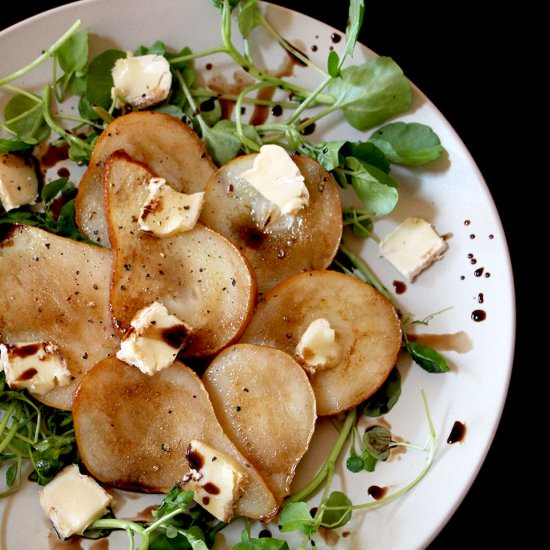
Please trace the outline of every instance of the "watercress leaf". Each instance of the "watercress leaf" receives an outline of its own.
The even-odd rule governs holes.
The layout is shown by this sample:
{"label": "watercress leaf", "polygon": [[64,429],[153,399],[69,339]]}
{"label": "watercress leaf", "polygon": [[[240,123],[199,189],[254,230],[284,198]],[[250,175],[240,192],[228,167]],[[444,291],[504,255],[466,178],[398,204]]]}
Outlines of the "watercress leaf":
{"label": "watercress leaf", "polygon": [[361,455],[361,457],[363,461],[363,466],[364,470],[370,472],[374,472],[376,467],[377,459],[371,455],[368,451],[364,451]]}
{"label": "watercress leaf", "polygon": [[254,28],[261,24],[262,20],[262,15],[256,0],[245,0],[241,5],[238,17],[238,25],[241,35],[246,39]]}
{"label": "watercress leaf", "polygon": [[364,130],[379,125],[391,117],[408,109],[412,98],[412,92],[408,81],[397,64],[390,57],[378,57],[362,64],[348,67],[342,70],[340,76],[331,80],[327,87],[327,92],[335,98],[335,107],[341,107],[345,120],[356,129]]}
{"label": "watercress leaf", "polygon": [[71,35],[57,51],[55,55],[61,68],[66,74],[70,74],[84,71],[88,61],[88,30],[84,29]]}
{"label": "watercress leaf", "polygon": [[190,55],[192,52],[189,47],[183,47],[180,51],[175,53],[171,52],[166,53],[166,59],[171,63],[172,68],[180,70],[186,83],[191,86],[195,83],[196,77],[194,70],[190,62],[186,61],[173,61],[176,59],[181,57]]}
{"label": "watercress leaf", "polygon": [[217,122],[221,120],[222,116],[222,110],[220,102],[217,98],[210,97],[203,100],[197,99],[200,101],[199,106],[200,113],[205,123],[209,126],[214,126]]}
{"label": "watercress leaf", "polygon": [[407,342],[406,347],[412,358],[418,365],[428,372],[433,373],[439,373],[448,372],[449,368],[444,357],[434,349],[419,342]]}
{"label": "watercress leaf", "polygon": [[367,238],[371,236],[373,229],[373,222],[370,216],[372,214],[364,209],[359,209],[351,207],[347,207],[343,209],[343,217],[344,225],[351,227],[354,234],[358,237],[363,238]]}
{"label": "watercress leaf", "polygon": [[377,168],[387,174],[390,172],[390,165],[383,151],[374,144],[370,142],[358,141],[360,142],[347,142],[343,148],[341,154],[345,156],[349,156],[354,157],[361,161]]}
{"label": "watercress leaf", "polygon": [[344,140],[340,141],[335,141],[312,143],[307,142],[300,148],[300,152],[307,155],[316,160],[327,170],[330,171],[342,165],[344,158],[340,152],[347,141]]}
{"label": "watercress leaf", "polygon": [[397,366],[394,366],[388,377],[382,386],[368,399],[363,403],[363,411],[366,416],[371,417],[377,417],[386,414],[391,410],[398,400],[401,394],[401,377]]}
{"label": "watercress leaf", "polygon": [[50,130],[44,119],[42,109],[42,103],[34,100],[23,94],[16,94],[7,103],[4,110],[5,125],[13,132],[19,140],[28,144],[35,144],[48,138]]}
{"label": "watercress leaf", "polygon": [[[218,165],[222,165],[232,159],[240,153],[242,149],[241,141],[237,133],[235,122],[227,120],[221,120],[212,127],[204,129],[203,139],[210,153],[214,160]],[[255,128],[250,125],[243,125],[243,133],[250,139],[260,146],[261,140]]]}
{"label": "watercress leaf", "polygon": [[354,473],[358,473],[364,469],[364,463],[362,458],[358,456],[350,456],[346,461],[346,466],[348,470]]}
{"label": "watercress leaf", "polygon": [[166,46],[163,41],[157,40],[151,46],[147,47],[142,45],[137,48],[133,52],[135,56],[149,55],[156,55],[165,56],[167,51]]}
{"label": "watercress leaf", "polygon": [[362,162],[354,157],[346,157],[346,167],[352,171],[349,175],[353,188],[367,210],[379,216],[389,214],[396,206],[398,199],[397,183],[388,175],[376,167]]}
{"label": "watercress leaf", "polygon": [[93,59],[89,64],[86,85],[86,98],[91,105],[95,104],[107,109],[110,105],[112,100],[111,95],[111,90],[113,86],[113,80],[111,72],[117,59],[126,58],[126,53],[122,51],[114,49],[108,49]]}
{"label": "watercress leaf", "polygon": [[197,526],[191,526],[190,528],[185,530],[180,533],[182,533],[193,550],[208,550],[208,546],[206,544],[204,539],[204,535],[201,529]]}
{"label": "watercress leaf", "polygon": [[0,138],[0,154],[22,152],[26,152],[32,149],[32,144],[26,143],[24,141],[13,139]]}
{"label": "watercress leaf", "polygon": [[[339,69],[347,56],[352,54],[355,47],[360,30],[362,26],[364,16],[365,8],[364,0],[350,0],[349,8],[348,21],[346,29],[346,42],[342,59],[338,68]],[[331,76],[336,76],[331,73]]]}
{"label": "watercress leaf", "polygon": [[78,75],[74,75],[70,80],[69,85],[69,90],[72,94],[80,96],[85,93],[86,87],[87,77],[84,75],[80,76]]}
{"label": "watercress leaf", "polygon": [[241,536],[241,541],[231,547],[231,550],[289,550],[287,542],[278,539],[270,538],[251,538],[247,530],[244,529]]}
{"label": "watercress leaf", "polygon": [[382,426],[372,426],[366,430],[363,439],[363,448],[373,457],[377,460],[384,461],[389,457],[390,449],[392,442],[391,432]]}
{"label": "watercress leaf", "polygon": [[66,190],[71,189],[75,189],[74,185],[66,178],[59,178],[47,184],[42,188],[41,195],[41,200],[44,204],[45,209],[49,209],[53,201],[59,194]]}
{"label": "watercress leaf", "polygon": [[308,505],[304,502],[292,502],[284,505],[278,519],[279,527],[281,532],[289,532],[299,530],[308,536],[311,536],[315,531],[314,521],[309,511]]}
{"label": "watercress leaf", "polygon": [[161,502],[158,508],[152,512],[154,517],[159,518],[172,512],[178,509],[186,509],[193,500],[193,491],[182,491],[179,486],[175,485],[168,493]]}
{"label": "watercress leaf", "polygon": [[327,61],[327,71],[331,77],[335,78],[340,75],[340,59],[337,53],[334,50],[329,53]]}
{"label": "watercress leaf", "polygon": [[380,148],[391,162],[403,165],[422,165],[437,159],[443,151],[440,140],[436,133],[428,126],[423,124],[414,122],[410,123],[400,122],[396,122],[387,125],[375,131],[369,140]]}
{"label": "watercress leaf", "polygon": [[17,463],[12,463],[7,469],[5,475],[6,485],[11,488],[14,484],[16,480],[17,476]]}
{"label": "watercress leaf", "polygon": [[333,491],[329,496],[325,504],[327,508],[336,507],[345,507],[348,509],[340,509],[336,510],[324,509],[321,516],[321,525],[327,528],[334,528],[341,527],[350,521],[352,514],[350,507],[352,506],[351,500],[343,493],[339,491]]}
{"label": "watercress leaf", "polygon": [[64,204],[57,219],[57,228],[56,232],[61,235],[74,239],[79,240],[83,239],[79,231],[75,221],[75,199],[72,199]]}

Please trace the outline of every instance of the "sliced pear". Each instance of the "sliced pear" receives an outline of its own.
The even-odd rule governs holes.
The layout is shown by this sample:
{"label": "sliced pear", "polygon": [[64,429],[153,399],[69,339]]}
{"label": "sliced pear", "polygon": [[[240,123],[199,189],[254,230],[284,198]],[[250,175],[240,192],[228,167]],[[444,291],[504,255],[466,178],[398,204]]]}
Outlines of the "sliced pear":
{"label": "sliced pear", "polygon": [[317,414],[321,416],[335,414],[356,406],[369,397],[380,387],[394,366],[401,344],[401,330],[397,313],[387,299],[369,285],[354,277],[333,271],[316,271],[296,275],[286,280],[270,291],[259,305],[241,341],[278,348],[293,356],[308,371],[313,371],[295,351],[302,336],[311,323],[317,319],[326,319],[335,333],[336,347],[335,360],[323,367],[316,368],[310,378],[317,402]]}
{"label": "sliced pear", "polygon": [[213,354],[238,339],[252,314],[255,297],[255,280],[246,260],[229,241],[217,233],[199,224],[192,230],[172,237],[160,238],[140,229],[138,220],[141,207],[145,204],[148,193],[147,184],[154,175],[143,165],[132,160],[122,151],[112,155],[105,165],[105,197],[110,239],[113,245],[114,261],[111,291],[111,309],[116,324],[124,331],[128,329],[135,312],[155,302],[162,302],[170,313],[193,328],[188,346],[184,352],[185,356],[204,356]]}
{"label": "sliced pear", "polygon": [[67,410],[71,408],[74,391],[83,376],[95,363],[116,351],[119,345],[119,340],[112,326],[109,308],[109,280],[112,264],[112,255],[110,250],[57,236],[31,226],[13,226],[0,244],[0,340],[6,343],[37,342],[52,342],[58,346],[74,379],[68,386],[59,387],[36,398],[50,406]]}
{"label": "sliced pear", "polygon": [[209,178],[216,169],[204,145],[193,130],[179,119],[165,114],[152,111],[141,111],[127,114],[117,118],[106,127],[97,141],[87,170],[79,184],[75,207],[76,220],[82,234],[91,240],[109,246],[109,241],[104,212],[102,180],[105,160],[116,150],[123,149],[133,158],[148,165],[158,176],[166,178],[177,191],[189,193],[203,191]]}
{"label": "sliced pear", "polygon": [[256,154],[240,156],[220,168],[211,178],[206,189],[205,202],[201,218],[205,224],[230,239],[248,259],[256,274],[258,290],[263,293],[291,275],[304,271],[324,269],[330,265],[337,251],[342,233],[342,212],[338,185],[332,176],[315,161],[307,157],[297,155],[292,158],[304,176],[309,195],[309,205],[292,216],[282,215],[264,229],[259,222],[258,217],[267,219],[266,210],[269,206],[266,200],[241,176],[245,171],[252,168]]}
{"label": "sliced pear", "polygon": [[306,374],[297,362],[287,354],[272,348],[246,344],[237,344],[221,352],[210,365],[203,376],[203,381],[212,401],[218,419],[227,435],[258,470],[279,502],[288,494],[298,464],[307,450],[314,431],[316,419],[314,394]]}
{"label": "sliced pear", "polygon": [[114,358],[108,358],[95,366],[82,381],[76,397],[73,409],[76,439],[82,461],[93,476],[100,481],[120,488],[150,492],[168,492],[189,470],[185,452],[191,440],[199,440],[233,458],[242,466],[247,478],[242,495],[236,504],[235,513],[247,517],[266,520],[275,515],[278,508],[275,499],[259,474],[224,433],[216,418],[208,394],[200,380],[190,368],[178,362],[151,377]]}

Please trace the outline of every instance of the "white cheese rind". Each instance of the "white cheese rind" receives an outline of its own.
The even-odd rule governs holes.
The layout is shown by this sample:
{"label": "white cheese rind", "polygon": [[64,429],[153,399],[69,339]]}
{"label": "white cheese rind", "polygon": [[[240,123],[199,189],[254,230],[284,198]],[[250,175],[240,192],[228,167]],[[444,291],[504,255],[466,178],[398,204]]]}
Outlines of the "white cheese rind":
{"label": "white cheese rind", "polygon": [[204,201],[204,192],[188,194],[178,192],[168,185],[164,178],[152,178],[148,185],[149,194],[141,210],[139,219],[140,229],[154,234],[160,237],[167,237],[188,231],[194,228],[199,218]]}
{"label": "white cheese rind", "polygon": [[243,173],[242,177],[264,197],[276,206],[282,215],[294,215],[309,204],[309,193],[305,183],[304,178],[299,169],[285,149],[277,145],[269,144],[262,146],[254,160],[252,168]]}
{"label": "white cheese rind", "polygon": [[126,103],[130,104],[137,108],[145,108],[159,103],[168,97],[172,82],[169,62],[163,56],[151,54],[135,56],[128,54],[128,56],[117,60],[112,71],[113,83],[111,94],[116,107],[121,107]]}
{"label": "white cheese rind", "polygon": [[187,450],[187,459],[191,469],[190,473],[186,474],[180,484],[183,489],[194,491],[194,500],[219,520],[227,523],[233,515],[235,504],[239,496],[242,484],[247,476],[234,459],[198,440],[191,440]]}
{"label": "white cheese rind", "polygon": [[40,502],[41,506],[52,522],[59,536],[64,539],[76,534],[82,534],[91,523],[105,514],[112,498],[92,477],[80,474],[78,467],[74,464],[66,467],[56,475],[54,479],[40,490]]}
{"label": "white cheese rind", "polygon": [[436,233],[431,224],[421,218],[411,217],[406,219],[380,242],[379,249],[383,257],[387,260],[399,271],[412,282],[419,274],[440,258],[447,248],[447,243]]}
{"label": "white cheese rind", "polygon": [[131,322],[131,328],[122,340],[120,349],[116,355],[118,359],[138,368],[145,374],[151,375],[171,365],[186,342],[191,331],[190,327],[174,315],[170,314],[164,305],[159,302],[155,302],[138,311]]}
{"label": "white cheese rind", "polygon": [[312,370],[316,370],[328,367],[334,365],[340,354],[340,349],[336,339],[336,333],[327,319],[319,318],[310,323],[310,324],[302,335],[296,347],[296,353]]}
{"label": "white cheese rind", "polygon": [[17,155],[10,153],[0,154],[0,201],[4,209],[8,211],[24,205],[34,203],[38,195],[38,181],[34,167],[31,162]]}
{"label": "white cheese rind", "polygon": [[14,344],[0,344],[0,371],[4,370],[7,382],[11,389],[21,390],[26,389],[30,392],[37,395],[43,395],[60,386],[66,386],[71,382],[72,376],[66,365],[66,362],[59,348],[54,344],[47,342],[26,342]]}

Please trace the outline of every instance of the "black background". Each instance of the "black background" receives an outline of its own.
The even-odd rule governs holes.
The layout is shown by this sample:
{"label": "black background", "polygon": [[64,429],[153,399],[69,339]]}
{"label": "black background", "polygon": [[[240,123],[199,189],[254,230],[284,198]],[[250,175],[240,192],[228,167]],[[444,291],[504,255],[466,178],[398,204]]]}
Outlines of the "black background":
{"label": "black background", "polygon": [[[526,326],[520,322],[526,315],[522,290],[525,286],[527,269],[520,259],[526,234],[517,228],[518,204],[510,182],[515,176],[510,172],[521,167],[511,165],[508,155],[512,152],[513,134],[521,129],[507,118],[509,112],[515,117],[518,98],[514,94],[513,80],[522,76],[515,71],[514,42],[523,27],[518,9],[490,8],[480,1],[444,2],[420,1],[414,2],[368,2],[360,40],[379,54],[393,57],[407,75],[435,104],[459,134],[472,154],[491,190],[506,232],[514,269],[518,312],[518,328],[515,359],[510,390],[499,429],[487,458],[475,482],[456,513],[429,547],[433,549],[494,547],[509,542],[522,531],[524,544],[533,528],[522,524],[521,505],[512,501],[526,495],[521,480],[512,481],[513,469],[519,465],[512,459],[510,450],[514,433],[514,420],[527,384],[526,367],[519,358],[525,359]],[[347,18],[347,1],[299,1],[279,0],[272,2],[303,12],[344,31]],[[58,1],[20,2],[11,4],[11,15],[2,10],[0,27],[6,27],[20,20],[65,2]],[[520,487],[521,495],[510,488]],[[529,112],[530,106],[524,104],[523,109]]]}

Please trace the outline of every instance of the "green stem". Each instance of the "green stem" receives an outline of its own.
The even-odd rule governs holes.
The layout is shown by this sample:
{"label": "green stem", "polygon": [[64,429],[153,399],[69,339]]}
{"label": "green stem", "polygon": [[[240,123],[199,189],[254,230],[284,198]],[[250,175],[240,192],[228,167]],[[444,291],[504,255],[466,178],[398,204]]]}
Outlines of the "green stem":
{"label": "green stem", "polygon": [[44,89],[43,100],[43,115],[44,119],[50,128],[60,136],[66,140],[75,144],[92,153],[93,147],[85,141],[75,136],[56,123],[50,110],[51,92],[51,88],[48,84]]}
{"label": "green stem", "polygon": [[[319,85],[300,105],[289,119],[286,124],[292,124],[297,121],[299,117],[317,98],[322,91],[327,85],[332,78],[330,76],[324,80]],[[312,118],[308,118],[308,122],[310,122]]]}
{"label": "green stem", "polygon": [[25,96],[30,99],[36,102],[37,103],[41,103],[42,99],[37,95],[33,93],[15,86],[14,86],[7,84],[3,87],[12,92]]}
{"label": "green stem", "polygon": [[246,88],[239,94],[235,108],[236,116],[235,118],[237,134],[242,144],[251,151],[259,151],[259,145],[250,139],[244,134],[242,126],[242,106],[243,100],[250,92],[270,86],[264,82],[259,82]]}
{"label": "green stem", "polygon": [[208,126],[201,115],[197,105],[183,76],[179,70],[176,70],[175,73],[186,99],[190,106],[192,111],[195,115],[201,129],[203,136],[208,129]]}
{"label": "green stem", "polygon": [[169,61],[170,64],[177,64],[183,62],[185,62],[219,53],[228,53],[227,49],[223,46],[218,47],[206,50],[200,52],[183,55],[171,58]]}
{"label": "green stem", "polygon": [[[247,98],[243,98],[243,103],[270,107],[277,106],[287,109],[296,109],[300,104],[297,102],[282,102],[273,100],[245,97]],[[235,94],[222,94],[203,88],[196,88],[191,91],[192,96],[200,98],[205,97],[228,100],[231,101],[238,101],[239,95]]]}
{"label": "green stem", "polygon": [[55,43],[33,61],[24,67],[0,79],[0,86],[4,86],[10,82],[17,79],[31,71],[57,52],[57,51],[74,33],[81,25],[81,20],[77,20]]}
{"label": "green stem", "polygon": [[333,469],[355,423],[357,412],[355,408],[348,412],[346,419],[335,444],[324,465],[314,478],[310,481],[306,487],[289,497],[285,502],[300,502],[306,500],[310,495],[314,493],[327,477],[332,469]]}

